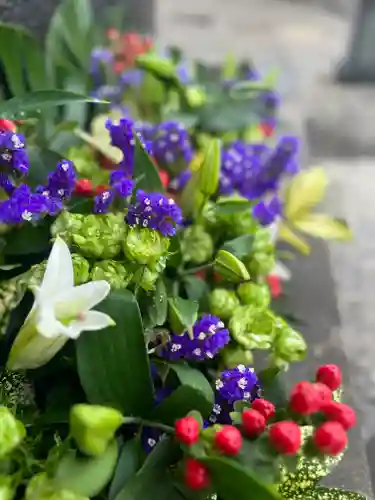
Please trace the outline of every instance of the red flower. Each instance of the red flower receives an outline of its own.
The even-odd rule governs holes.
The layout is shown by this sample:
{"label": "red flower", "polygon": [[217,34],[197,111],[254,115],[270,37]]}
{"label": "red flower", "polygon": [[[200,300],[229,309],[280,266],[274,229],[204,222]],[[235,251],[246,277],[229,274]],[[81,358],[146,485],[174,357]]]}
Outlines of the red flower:
{"label": "red flower", "polygon": [[234,456],[238,454],[242,446],[243,441],[242,436],[239,430],[235,427],[231,425],[224,425],[215,435],[215,444],[218,449],[223,453],[230,456]]}
{"label": "red flower", "polygon": [[345,430],[348,430],[355,426],[356,422],[356,414],[354,410],[349,406],[339,402],[331,401],[322,406],[322,411],[327,419],[327,420],[339,422]]}
{"label": "red flower", "polygon": [[81,179],[76,181],[75,188],[74,192],[79,195],[87,196],[91,196],[94,194],[93,185],[90,179]]}
{"label": "red flower", "polygon": [[321,382],[317,382],[313,384],[315,388],[319,395],[320,400],[322,405],[331,401],[333,396],[330,388],[324,384],[320,383]]}
{"label": "red flower", "polygon": [[17,128],[15,123],[12,121],[5,119],[0,119],[0,131],[7,131],[16,132]]}
{"label": "red flower", "polygon": [[312,439],[315,445],[320,452],[327,455],[333,456],[337,455],[342,452],[346,448],[348,440],[347,435],[345,430],[341,424],[337,422],[326,422],[316,429]]}
{"label": "red flower", "polygon": [[252,406],[253,409],[256,410],[263,415],[266,421],[272,417],[275,413],[275,406],[270,402],[264,399],[257,399],[253,401]]}
{"label": "red flower", "polygon": [[244,432],[247,436],[252,437],[257,437],[265,431],[266,425],[266,420],[263,414],[255,409],[246,409],[242,414],[242,424]]}
{"label": "red flower", "polygon": [[190,458],[186,461],[184,475],[184,479],[186,486],[193,490],[200,490],[208,487],[210,483],[210,479],[209,472],[206,466],[202,465],[197,459]]}
{"label": "red flower", "polygon": [[342,380],[341,370],[337,365],[333,364],[326,364],[328,365],[323,365],[319,367],[316,373],[316,381],[322,383],[326,385],[333,391],[339,388],[341,384]]}
{"label": "red flower", "polygon": [[274,125],[266,122],[264,122],[259,125],[259,128],[263,135],[268,138],[272,136],[275,128]]}
{"label": "red flower", "polygon": [[115,61],[113,64],[113,71],[117,74],[122,73],[126,68],[126,63],[122,61]]}
{"label": "red flower", "polygon": [[294,412],[301,415],[310,415],[320,410],[321,404],[320,395],[319,393],[313,384],[307,381],[303,381],[296,384],[293,388],[291,392],[290,399],[290,407],[292,410]]}
{"label": "red flower", "polygon": [[279,277],[274,275],[268,275],[266,279],[271,293],[272,298],[276,299],[277,298],[282,294],[282,288],[281,281]]}
{"label": "red flower", "polygon": [[199,439],[200,427],[198,421],[192,417],[188,416],[183,418],[176,421],[175,426],[175,431],[177,440],[187,445],[191,445],[195,443]]}
{"label": "red flower", "polygon": [[301,447],[302,441],[301,429],[298,424],[292,421],[281,421],[274,424],[270,427],[269,434],[269,441],[279,453],[287,455],[295,455]]}
{"label": "red flower", "polygon": [[159,176],[163,186],[166,188],[168,187],[170,180],[168,173],[165,170],[159,169]]}

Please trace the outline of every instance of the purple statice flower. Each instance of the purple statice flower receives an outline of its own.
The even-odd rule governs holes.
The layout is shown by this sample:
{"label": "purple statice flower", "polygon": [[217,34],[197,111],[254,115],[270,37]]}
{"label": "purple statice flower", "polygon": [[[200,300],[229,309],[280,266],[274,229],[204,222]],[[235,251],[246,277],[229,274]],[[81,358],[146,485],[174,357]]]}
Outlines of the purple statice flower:
{"label": "purple statice flower", "polygon": [[136,87],[136,88],[140,87],[143,81],[143,79],[144,75],[142,70],[138,69],[131,69],[123,72],[120,76],[119,80],[120,84],[124,87]]}
{"label": "purple statice flower", "polygon": [[36,220],[52,211],[56,211],[56,204],[54,200],[42,194],[34,194],[27,185],[22,184],[16,188],[15,188],[11,196],[6,200],[0,202],[0,222],[4,224],[17,224],[23,222]]}
{"label": "purple statice flower", "polygon": [[169,187],[170,188],[176,191],[181,191],[186,185],[191,178],[192,174],[192,170],[187,169],[185,170],[179,174],[170,182]]}
{"label": "purple statice flower", "polygon": [[217,353],[227,344],[229,343],[230,337],[229,331],[225,327],[224,323],[217,317],[210,314],[203,314],[201,318],[193,324],[192,333],[192,340],[187,331],[180,335],[172,335],[170,341],[163,347],[162,356],[170,360],[185,359],[192,361],[201,361],[214,358]]}
{"label": "purple statice flower", "polygon": [[39,186],[36,191],[47,197],[63,201],[70,198],[74,190],[76,179],[76,174],[73,162],[66,160],[61,160],[58,164],[53,172],[48,175],[47,186]]}
{"label": "purple statice flower", "polygon": [[130,206],[126,218],[127,223],[132,226],[139,225],[137,226],[145,227],[159,231],[164,236],[173,236],[176,232],[176,226],[182,223],[182,212],[174,200],[159,193],[147,193],[142,190],[138,190],[136,196],[136,202]]}
{"label": "purple statice flower", "polygon": [[113,103],[117,103],[121,101],[122,91],[121,87],[118,85],[101,85],[96,88],[92,93],[92,97],[101,100],[107,100]]}
{"label": "purple statice flower", "polygon": [[270,111],[274,112],[279,106],[280,100],[280,95],[275,90],[269,89],[271,90],[266,90],[262,92],[261,91],[260,98],[261,100],[264,104],[267,110]]}
{"label": "purple statice flower", "polygon": [[180,123],[172,121],[167,121],[161,123],[158,127],[156,137],[153,141],[152,147],[154,156],[157,162],[161,167],[171,165],[181,161],[188,165],[193,157],[193,149],[187,129]]}
{"label": "purple statice flower", "polygon": [[100,70],[102,64],[107,65],[113,62],[114,56],[110,49],[102,47],[96,47],[91,51],[90,58],[90,64],[89,73],[95,77]]}
{"label": "purple statice flower", "polygon": [[93,212],[96,214],[104,214],[108,212],[114,200],[114,192],[111,190],[105,190],[94,198],[94,207]]}
{"label": "purple statice flower", "polygon": [[29,160],[24,141],[23,135],[8,131],[0,131],[0,174],[1,172],[0,186],[5,190],[8,195],[12,193],[16,186],[13,182],[14,178],[18,178],[27,174],[29,169]]}
{"label": "purple statice flower", "polygon": [[147,122],[146,122],[139,121],[134,123],[134,131],[142,137],[144,141],[148,142],[149,141],[153,141],[156,135],[157,131],[157,125]]}
{"label": "purple statice flower", "polygon": [[8,195],[11,195],[16,188],[16,187],[10,179],[9,177],[6,173],[2,172],[0,172],[0,188],[4,190]]}
{"label": "purple statice flower", "polygon": [[277,218],[281,215],[283,206],[282,207],[282,202],[278,196],[274,195],[270,200],[266,201],[261,201],[256,204],[252,209],[252,213],[255,219],[257,219],[262,226],[268,226],[274,222],[276,218]]}
{"label": "purple statice flower", "polygon": [[176,68],[176,72],[179,80],[183,85],[187,85],[191,80],[191,73],[189,65],[190,64],[186,61],[181,61]]}

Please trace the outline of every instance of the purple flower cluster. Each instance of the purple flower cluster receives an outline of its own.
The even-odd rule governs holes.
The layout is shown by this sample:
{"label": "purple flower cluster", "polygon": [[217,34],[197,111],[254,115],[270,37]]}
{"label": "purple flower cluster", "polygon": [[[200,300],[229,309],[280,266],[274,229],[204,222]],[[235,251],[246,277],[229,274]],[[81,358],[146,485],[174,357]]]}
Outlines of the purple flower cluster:
{"label": "purple flower cluster", "polygon": [[172,121],[167,121],[159,124],[157,131],[156,136],[153,142],[153,154],[159,166],[163,167],[174,164],[181,161],[187,164],[193,159],[193,149],[187,129],[180,123]]}
{"label": "purple flower cluster", "polygon": [[257,219],[262,226],[268,226],[274,222],[276,218],[282,214],[282,209],[283,207],[281,199],[275,194],[271,199],[264,201],[263,200],[259,202],[253,207],[252,212],[255,219]]}
{"label": "purple flower cluster", "polygon": [[67,160],[63,160],[58,163],[54,172],[50,173],[48,176],[47,186],[38,186],[37,192],[42,194],[46,197],[63,201],[70,198],[74,190],[76,179],[76,175],[73,162]]}
{"label": "purple flower cluster", "polygon": [[182,222],[182,212],[174,200],[159,193],[146,193],[142,190],[138,190],[136,196],[136,202],[129,207],[126,219],[127,223],[132,226],[136,225],[152,229],[157,230],[164,236],[173,236],[176,232],[176,226]]}
{"label": "purple flower cluster", "polygon": [[186,169],[176,176],[170,183],[169,187],[177,192],[183,190],[186,185],[189,181],[192,175],[192,171],[188,169]]}
{"label": "purple flower cluster", "polygon": [[182,358],[193,361],[201,361],[214,358],[217,353],[227,344],[229,343],[230,337],[229,331],[225,327],[223,322],[218,317],[208,314],[203,314],[201,318],[195,323],[192,329],[192,340],[187,331],[180,335],[172,335],[171,340],[163,347],[162,356],[170,360],[176,360]]}
{"label": "purple flower cluster", "polygon": [[13,180],[26,175],[29,169],[29,160],[27,152],[25,148],[24,139],[22,135],[9,131],[0,131],[0,186],[9,196],[16,187]]}

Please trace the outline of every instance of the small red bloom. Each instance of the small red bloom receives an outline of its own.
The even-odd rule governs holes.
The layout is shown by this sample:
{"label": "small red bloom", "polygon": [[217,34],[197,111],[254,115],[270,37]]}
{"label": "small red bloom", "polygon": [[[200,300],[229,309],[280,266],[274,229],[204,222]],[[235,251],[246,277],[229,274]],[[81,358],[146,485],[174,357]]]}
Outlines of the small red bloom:
{"label": "small red bloom", "polygon": [[266,122],[264,122],[259,125],[260,130],[265,137],[267,137],[267,138],[272,136],[274,132],[274,125]]}
{"label": "small red bloom", "polygon": [[120,37],[120,32],[115,28],[112,27],[108,29],[106,35],[107,33],[107,38],[110,40],[118,40]]}
{"label": "small red bloom", "polygon": [[312,383],[307,381],[303,381],[296,384],[291,391],[289,403],[292,410],[294,412],[301,415],[310,415],[319,411],[321,404],[319,393]]}
{"label": "small red bloom", "polygon": [[126,68],[126,63],[122,61],[115,61],[113,64],[113,71],[117,74],[122,73]]}
{"label": "small red bloom", "polygon": [[244,432],[247,436],[252,437],[257,437],[265,431],[266,425],[266,420],[263,414],[258,411],[259,410],[253,409],[246,409],[242,414],[242,424]]}
{"label": "small red bloom", "polygon": [[271,294],[272,298],[276,299],[277,298],[282,294],[282,286],[281,281],[279,277],[274,275],[268,275],[266,278]]}
{"label": "small red bloom", "polygon": [[186,486],[193,490],[200,490],[208,487],[210,483],[210,479],[209,472],[206,466],[202,465],[197,459],[190,458],[186,461],[184,475],[184,479]]}
{"label": "small red bloom", "polygon": [[318,393],[319,394],[319,398],[321,402],[321,406],[331,401],[333,396],[330,388],[324,384],[320,383],[321,382],[317,382],[313,384],[313,385]]}
{"label": "small red bloom", "polygon": [[264,399],[255,399],[252,404],[252,408],[262,414],[266,420],[266,421],[272,417],[275,413],[275,406],[270,402]]}
{"label": "small red bloom", "polygon": [[17,126],[16,128],[16,124],[12,121],[5,119],[0,119],[0,131],[7,131],[16,132]]}
{"label": "small red bloom", "polygon": [[166,188],[168,187],[170,180],[168,173],[165,170],[159,169],[159,176],[163,186]]}
{"label": "small red bloom", "polygon": [[327,420],[339,422],[345,430],[348,430],[355,426],[356,422],[356,414],[353,408],[345,404],[339,402],[331,401],[322,406],[322,411],[327,419]]}
{"label": "small red bloom", "polygon": [[302,441],[301,429],[298,424],[292,421],[281,421],[274,424],[270,427],[269,434],[269,441],[279,453],[287,455],[295,455],[301,447]]}
{"label": "small red bloom", "polygon": [[319,367],[316,373],[316,381],[322,383],[326,385],[333,391],[339,388],[341,384],[342,380],[342,376],[340,368],[334,364],[326,364],[328,365],[323,365]]}
{"label": "small red bloom", "polygon": [[90,196],[94,194],[93,185],[90,179],[81,179],[77,180],[75,186],[75,190],[74,190],[76,194],[86,196]]}
{"label": "small red bloom", "polygon": [[198,422],[194,417],[188,416],[183,418],[176,421],[175,426],[175,431],[177,440],[187,445],[191,445],[195,443],[199,439],[200,427]]}
{"label": "small red bloom", "polygon": [[215,435],[215,444],[218,449],[223,453],[230,456],[234,456],[238,454],[242,446],[243,441],[242,436],[239,430],[235,427],[231,425],[224,425]]}
{"label": "small red bloom", "polygon": [[97,195],[102,194],[103,192],[108,190],[109,188],[109,186],[107,185],[101,185],[97,186],[95,190]]}
{"label": "small red bloom", "polygon": [[338,455],[340,453],[346,448],[348,440],[346,432],[342,425],[338,422],[326,422],[316,429],[312,439],[315,445],[321,453],[332,456]]}

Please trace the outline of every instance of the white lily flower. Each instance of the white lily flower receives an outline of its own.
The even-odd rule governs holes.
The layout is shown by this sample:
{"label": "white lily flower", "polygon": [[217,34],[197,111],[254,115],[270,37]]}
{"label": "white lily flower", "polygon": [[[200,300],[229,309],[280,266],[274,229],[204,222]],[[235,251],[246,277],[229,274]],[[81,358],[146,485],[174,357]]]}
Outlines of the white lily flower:
{"label": "white lily flower", "polygon": [[107,281],[92,281],[76,287],[74,285],[74,270],[71,256],[68,246],[61,238],[57,238],[54,244],[48,260],[44,277],[40,287],[35,290],[35,302],[23,326],[17,336],[12,347],[7,364],[8,369],[14,370],[38,368],[50,361],[69,339],[77,339],[82,331],[95,331],[114,325],[114,321],[105,313],[90,310],[101,302],[108,294],[111,288]]}

